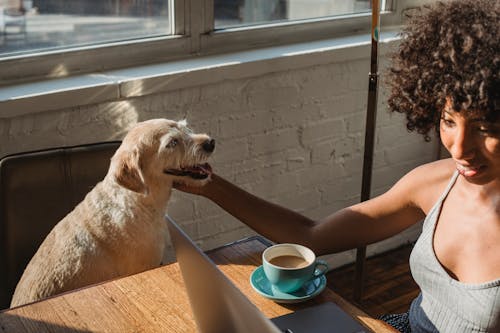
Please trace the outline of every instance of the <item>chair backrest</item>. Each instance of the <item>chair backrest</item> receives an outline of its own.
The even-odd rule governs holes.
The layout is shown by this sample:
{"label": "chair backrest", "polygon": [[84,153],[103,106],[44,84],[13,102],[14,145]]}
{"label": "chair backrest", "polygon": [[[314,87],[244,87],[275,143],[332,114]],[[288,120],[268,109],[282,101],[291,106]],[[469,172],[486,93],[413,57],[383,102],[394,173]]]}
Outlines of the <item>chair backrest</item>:
{"label": "chair backrest", "polygon": [[10,301],[16,285],[29,261],[54,225],[73,209],[95,185],[104,178],[109,167],[110,159],[119,146],[121,142],[115,141],[86,145],[49,149],[41,151],[22,153],[6,156],[0,162],[0,310],[9,307]]}

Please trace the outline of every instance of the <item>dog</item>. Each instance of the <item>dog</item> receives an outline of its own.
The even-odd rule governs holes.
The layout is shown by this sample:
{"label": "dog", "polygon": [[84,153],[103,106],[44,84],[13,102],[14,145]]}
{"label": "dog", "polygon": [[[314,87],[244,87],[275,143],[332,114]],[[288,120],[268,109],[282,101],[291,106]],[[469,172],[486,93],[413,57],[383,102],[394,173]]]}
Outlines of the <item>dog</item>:
{"label": "dog", "polygon": [[185,121],[174,121],[166,119],[154,119],[137,123],[127,134],[111,159],[110,166],[105,178],[92,189],[79,204],[52,229],[28,264],[16,287],[11,303],[11,307],[29,303],[54,295],[125,275],[129,275],[160,266],[166,242],[167,230],[164,218],[174,181],[191,186],[200,186],[209,181],[212,171],[207,161],[215,148],[215,141],[206,134],[194,134]]}

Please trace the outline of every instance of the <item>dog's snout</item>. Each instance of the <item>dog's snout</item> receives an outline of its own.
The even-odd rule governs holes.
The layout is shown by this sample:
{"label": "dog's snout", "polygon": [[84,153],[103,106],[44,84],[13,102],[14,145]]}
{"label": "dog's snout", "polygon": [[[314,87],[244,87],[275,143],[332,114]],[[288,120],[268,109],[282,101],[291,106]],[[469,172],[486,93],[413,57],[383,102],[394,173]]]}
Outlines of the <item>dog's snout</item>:
{"label": "dog's snout", "polygon": [[202,145],[203,150],[207,151],[205,152],[210,152],[210,153],[214,151],[215,147],[215,140],[213,139],[207,139]]}

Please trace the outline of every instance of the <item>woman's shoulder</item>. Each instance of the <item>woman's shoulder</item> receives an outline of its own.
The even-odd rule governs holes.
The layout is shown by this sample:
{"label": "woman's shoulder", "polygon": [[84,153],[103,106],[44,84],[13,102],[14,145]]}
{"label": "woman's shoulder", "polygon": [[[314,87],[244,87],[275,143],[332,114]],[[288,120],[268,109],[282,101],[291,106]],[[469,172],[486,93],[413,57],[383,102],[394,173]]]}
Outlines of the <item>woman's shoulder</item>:
{"label": "woman's shoulder", "polygon": [[408,182],[414,190],[415,200],[424,211],[429,210],[439,198],[446,188],[451,178],[456,170],[456,166],[452,159],[442,159],[425,164],[417,167],[404,176],[404,181]]}
{"label": "woman's shoulder", "polygon": [[409,173],[416,177],[420,177],[425,176],[424,180],[435,182],[445,181],[446,182],[450,179],[456,170],[456,163],[450,158],[442,159],[427,163],[419,166],[414,169]]}

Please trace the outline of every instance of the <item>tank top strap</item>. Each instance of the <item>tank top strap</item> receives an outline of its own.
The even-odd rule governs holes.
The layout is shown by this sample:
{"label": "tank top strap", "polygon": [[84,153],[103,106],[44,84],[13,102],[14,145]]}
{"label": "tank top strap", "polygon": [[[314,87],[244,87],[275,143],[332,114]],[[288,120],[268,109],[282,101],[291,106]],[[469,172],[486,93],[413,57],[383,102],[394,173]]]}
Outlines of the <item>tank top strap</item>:
{"label": "tank top strap", "polygon": [[449,193],[451,189],[455,183],[459,175],[458,171],[455,171],[448,183],[447,186],[433,206],[429,212],[424,220],[422,233],[427,234],[433,234],[434,226],[439,216],[443,202]]}
{"label": "tank top strap", "polygon": [[449,193],[451,189],[454,185],[457,179],[459,174],[458,170],[455,170],[455,171],[448,183],[446,188],[441,195],[438,201],[438,203],[440,203],[446,198]]}

